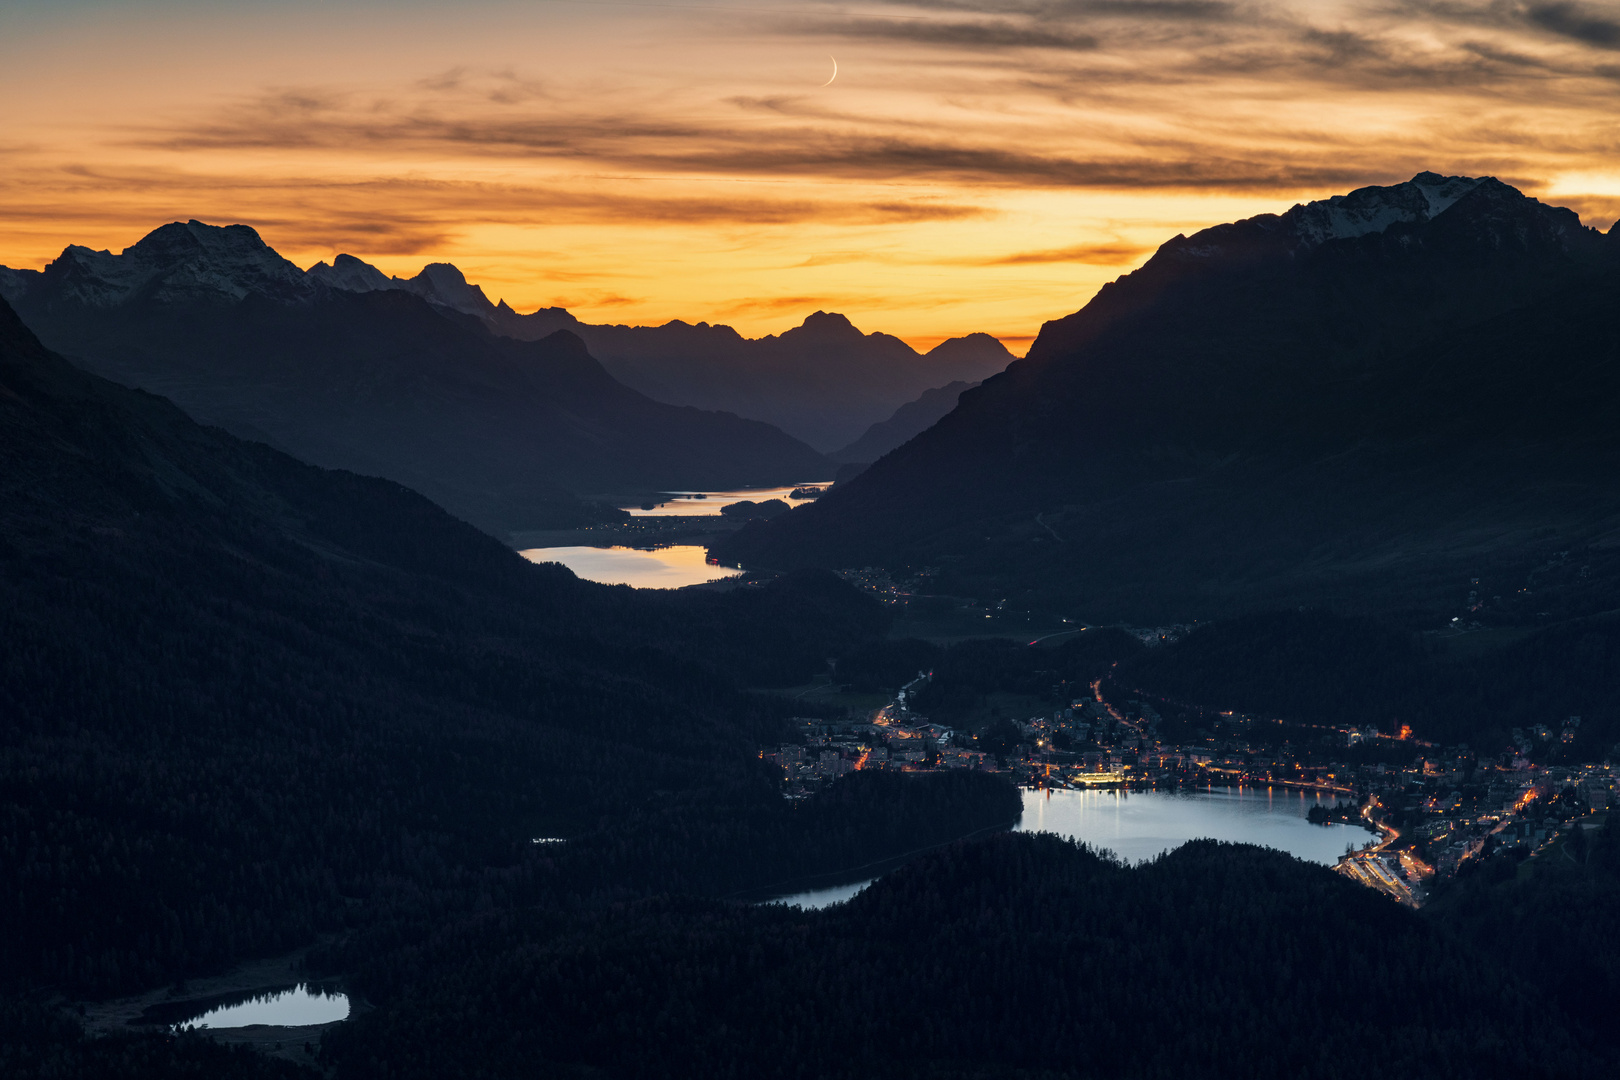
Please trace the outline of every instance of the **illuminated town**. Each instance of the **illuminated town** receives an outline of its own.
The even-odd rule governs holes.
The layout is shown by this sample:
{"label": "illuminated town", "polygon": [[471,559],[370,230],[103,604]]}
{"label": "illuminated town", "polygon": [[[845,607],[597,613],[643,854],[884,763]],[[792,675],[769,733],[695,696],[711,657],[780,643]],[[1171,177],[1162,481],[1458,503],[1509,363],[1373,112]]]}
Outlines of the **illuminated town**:
{"label": "illuminated town", "polygon": [[[963,768],[1007,773],[1024,788],[1142,790],[1188,787],[1289,788],[1338,797],[1311,810],[1312,823],[1360,824],[1369,834],[1365,844],[1346,851],[1336,871],[1411,907],[1421,906],[1430,887],[1499,850],[1516,859],[1543,857],[1569,843],[1578,853],[1587,833],[1600,828],[1616,795],[1616,775],[1611,762],[1543,766],[1529,760],[1536,746],[1570,742],[1581,718],[1568,716],[1557,731],[1546,725],[1513,731],[1514,746],[1495,755],[1461,744],[1449,747],[1414,739],[1407,727],[1392,735],[1369,728],[1308,726],[1314,739],[1299,740],[1301,726],[1233,712],[1215,714],[1211,733],[1195,743],[1170,741],[1162,735],[1163,719],[1150,696],[1110,701],[1099,679],[1066,706],[1017,722],[1017,745],[989,749],[977,735],[931,722],[910,707],[933,673],[921,671],[886,704],[862,719],[798,718],[803,741],[761,751],[761,758],[781,767],[784,796],[802,799],[838,777],[859,770],[937,771]],[[1173,627],[1138,632],[1146,641],[1170,636]],[[1337,756],[1324,752],[1327,744],[1351,751]]]}

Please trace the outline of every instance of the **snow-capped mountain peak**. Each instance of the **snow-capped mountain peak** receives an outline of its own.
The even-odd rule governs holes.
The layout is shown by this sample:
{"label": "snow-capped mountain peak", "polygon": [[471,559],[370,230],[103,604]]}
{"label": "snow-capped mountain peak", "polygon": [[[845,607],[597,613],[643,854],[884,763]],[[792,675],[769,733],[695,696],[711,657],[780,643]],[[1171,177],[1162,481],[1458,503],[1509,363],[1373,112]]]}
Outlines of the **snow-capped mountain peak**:
{"label": "snow-capped mountain peak", "polygon": [[1409,181],[1394,185],[1364,187],[1346,194],[1295,206],[1281,216],[1282,222],[1291,227],[1296,237],[1309,245],[1381,232],[1397,223],[1417,224],[1429,221],[1483,182],[1483,178],[1443,177],[1432,172],[1422,172]]}
{"label": "snow-capped mountain peak", "polygon": [[469,283],[460,269],[450,263],[430,263],[415,277],[408,280],[394,279],[402,287],[436,304],[479,317],[488,317],[495,309],[479,286]]}
{"label": "snow-capped mountain peak", "polygon": [[239,224],[219,228],[194,220],[164,225],[118,255],[71,244],[45,271],[43,277],[52,279],[57,296],[97,307],[114,306],[139,297],[157,302],[236,301],[253,292],[291,300],[307,292],[303,271],[268,247],[251,227]]}
{"label": "snow-capped mountain peak", "polygon": [[306,272],[306,279],[329,287],[355,292],[366,292],[400,288],[399,281],[391,278],[374,266],[348,254],[337,254],[332,263],[318,262]]}

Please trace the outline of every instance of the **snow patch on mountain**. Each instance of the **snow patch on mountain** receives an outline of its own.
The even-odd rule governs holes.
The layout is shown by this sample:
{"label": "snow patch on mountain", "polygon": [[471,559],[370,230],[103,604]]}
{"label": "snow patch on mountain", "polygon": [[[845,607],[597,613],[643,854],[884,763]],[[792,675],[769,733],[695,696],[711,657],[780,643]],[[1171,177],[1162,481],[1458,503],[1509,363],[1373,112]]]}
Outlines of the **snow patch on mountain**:
{"label": "snow patch on mountain", "polygon": [[400,288],[400,284],[369,263],[348,254],[338,254],[330,265],[322,261],[317,263],[306,272],[306,279],[329,287],[355,292],[366,292]]}
{"label": "snow patch on mountain", "polygon": [[400,282],[400,286],[436,304],[483,318],[490,316],[496,308],[487,298],[479,286],[469,283],[462,272],[451,263],[433,263],[428,265],[414,278]]}
{"label": "snow patch on mountain", "polygon": [[308,293],[303,271],[268,247],[251,227],[240,225],[217,227],[194,221],[164,225],[118,255],[71,244],[35,281],[48,282],[56,297],[96,307],[111,307],[139,298],[163,303],[237,301],[253,293],[294,300]]}
{"label": "snow patch on mountain", "polygon": [[1344,239],[1382,232],[1397,223],[1419,224],[1431,220],[1481,183],[1481,178],[1443,177],[1431,172],[1425,172],[1404,183],[1385,187],[1371,186],[1323,200],[1295,206],[1280,217],[1299,240],[1312,246],[1336,239]]}

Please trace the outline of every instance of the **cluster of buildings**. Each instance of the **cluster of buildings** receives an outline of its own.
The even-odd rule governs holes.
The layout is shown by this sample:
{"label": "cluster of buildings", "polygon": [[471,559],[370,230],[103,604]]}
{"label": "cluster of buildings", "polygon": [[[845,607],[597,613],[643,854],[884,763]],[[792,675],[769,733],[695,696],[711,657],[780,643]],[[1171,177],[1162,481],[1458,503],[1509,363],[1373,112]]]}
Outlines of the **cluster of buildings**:
{"label": "cluster of buildings", "polygon": [[1383,829],[1384,841],[1368,850],[1347,855],[1339,869],[1414,906],[1421,903],[1425,890],[1468,869],[1471,863],[1503,852],[1514,858],[1538,857],[1561,841],[1576,841],[1576,833],[1599,829],[1620,793],[1620,774],[1607,763],[1541,767],[1515,756],[1509,761],[1476,758],[1465,744],[1416,761],[1410,767],[1368,775],[1359,789],[1366,795],[1365,818]]}
{"label": "cluster of buildings", "polygon": [[[1360,824],[1379,835],[1360,850],[1347,851],[1339,872],[1416,907],[1429,887],[1500,851],[1533,857],[1576,830],[1594,830],[1620,795],[1620,772],[1605,763],[1545,767],[1529,763],[1520,739],[1560,740],[1580,722],[1573,716],[1560,727],[1514,732],[1515,748],[1502,756],[1481,758],[1466,745],[1440,747],[1412,738],[1407,728],[1393,736],[1366,728],[1317,729],[1315,740],[1289,741],[1274,721],[1222,712],[1196,744],[1163,739],[1164,720],[1150,701],[1130,700],[1118,705],[1105,700],[1099,680],[1089,695],[1054,711],[998,725],[1003,736],[990,746],[981,737],[932,722],[911,708],[915,696],[933,677],[922,672],[887,704],[863,722],[800,718],[802,740],[761,752],[761,757],[781,768],[785,796],[802,797],[848,772],[869,769],[924,771],[964,768],[1003,772],[1022,785],[1034,787],[1282,786],[1340,796],[1335,819]],[[1354,751],[1358,763],[1329,759],[1332,746]]]}

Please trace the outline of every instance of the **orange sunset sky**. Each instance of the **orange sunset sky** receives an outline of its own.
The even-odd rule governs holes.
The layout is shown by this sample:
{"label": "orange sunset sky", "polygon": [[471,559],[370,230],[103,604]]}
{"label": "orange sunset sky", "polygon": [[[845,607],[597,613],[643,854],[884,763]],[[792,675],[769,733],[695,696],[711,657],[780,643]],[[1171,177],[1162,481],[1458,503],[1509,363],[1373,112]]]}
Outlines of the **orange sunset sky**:
{"label": "orange sunset sky", "polygon": [[402,2],[8,0],[0,9],[0,264],[40,268],[69,243],[120,250],[169,219],[248,223],[300,267],[345,251],[402,275],[445,260],[521,311],[559,303],[590,322],[722,321],[752,335],[781,331],[822,307],[925,347],[944,337],[983,329],[1020,352],[1044,320],[1070,312],[1172,234],[1423,171],[1494,175],[1606,229],[1620,211],[1620,4],[1496,0],[1246,3],[1217,0],[931,0],[904,3]]}

